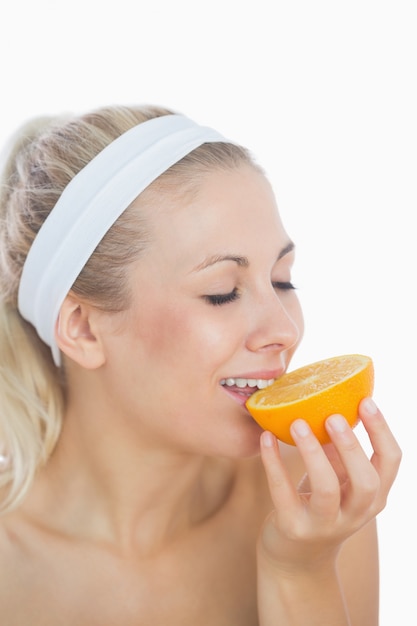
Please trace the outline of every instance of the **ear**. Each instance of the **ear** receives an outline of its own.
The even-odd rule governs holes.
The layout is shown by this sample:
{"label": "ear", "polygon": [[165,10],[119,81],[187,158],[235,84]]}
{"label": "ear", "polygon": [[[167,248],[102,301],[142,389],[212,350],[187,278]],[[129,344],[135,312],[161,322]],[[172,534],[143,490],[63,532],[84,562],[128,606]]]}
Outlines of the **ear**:
{"label": "ear", "polygon": [[70,293],[65,299],[61,307],[55,330],[55,339],[61,351],[71,359],[86,369],[95,369],[101,366],[105,361],[105,357],[100,338],[98,320],[98,311],[91,305],[84,302]]}

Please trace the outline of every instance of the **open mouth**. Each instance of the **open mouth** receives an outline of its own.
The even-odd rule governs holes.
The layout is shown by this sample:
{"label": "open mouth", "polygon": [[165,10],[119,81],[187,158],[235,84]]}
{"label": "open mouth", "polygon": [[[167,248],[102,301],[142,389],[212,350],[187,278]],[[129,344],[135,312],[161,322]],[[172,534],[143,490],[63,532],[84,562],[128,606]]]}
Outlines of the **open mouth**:
{"label": "open mouth", "polygon": [[229,378],[220,380],[220,384],[225,387],[229,391],[238,394],[246,398],[250,397],[253,393],[259,389],[263,389],[273,384],[276,379],[263,379],[241,378]]}

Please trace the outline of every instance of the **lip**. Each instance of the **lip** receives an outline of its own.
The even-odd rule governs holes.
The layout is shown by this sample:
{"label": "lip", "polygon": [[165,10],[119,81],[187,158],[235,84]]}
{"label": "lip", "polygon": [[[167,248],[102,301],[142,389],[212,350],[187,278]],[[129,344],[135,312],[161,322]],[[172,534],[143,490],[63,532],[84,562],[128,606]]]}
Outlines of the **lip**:
{"label": "lip", "polygon": [[[267,380],[272,379],[276,379],[283,375],[284,371],[284,367],[279,369],[271,370],[260,370],[260,371],[244,373],[237,376],[227,376],[230,378],[263,379]],[[252,393],[245,393],[243,389],[239,391],[230,388],[225,385],[221,385],[221,386],[225,393],[241,406],[245,406],[246,402],[251,395],[258,389],[254,387]]]}
{"label": "lip", "polygon": [[[245,406],[246,402],[250,396],[251,394],[244,394],[242,390],[242,392],[238,392],[230,389],[225,386],[222,386],[222,388],[226,394],[230,397],[236,402],[242,406]],[[253,393],[257,389],[254,389]]]}
{"label": "lip", "polygon": [[232,378],[237,379],[235,378],[256,379],[263,379],[267,380],[272,379],[276,379],[282,376],[284,372],[284,368],[278,368],[280,369],[268,370],[260,370],[255,372],[243,373],[238,374],[230,376],[230,375],[225,376],[222,378]]}

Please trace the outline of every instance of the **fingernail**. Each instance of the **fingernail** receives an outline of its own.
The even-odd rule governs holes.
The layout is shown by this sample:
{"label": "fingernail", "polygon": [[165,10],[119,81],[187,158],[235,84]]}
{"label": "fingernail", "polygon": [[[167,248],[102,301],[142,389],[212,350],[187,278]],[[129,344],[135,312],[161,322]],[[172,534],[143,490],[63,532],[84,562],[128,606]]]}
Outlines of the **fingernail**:
{"label": "fingernail", "polygon": [[341,433],[347,430],[348,425],[345,419],[342,415],[341,415],[336,414],[329,417],[326,422],[331,428],[333,431]]}
{"label": "fingernail", "polygon": [[368,414],[374,415],[376,414],[378,410],[376,405],[372,398],[367,398],[363,400],[362,405],[365,409]]}
{"label": "fingernail", "polygon": [[264,446],[269,448],[274,446],[275,441],[275,437],[272,433],[268,431],[264,431],[262,434],[262,442]]}
{"label": "fingernail", "polygon": [[297,435],[301,437],[305,437],[309,435],[311,431],[310,428],[307,423],[303,420],[297,420],[292,423],[291,427]]}

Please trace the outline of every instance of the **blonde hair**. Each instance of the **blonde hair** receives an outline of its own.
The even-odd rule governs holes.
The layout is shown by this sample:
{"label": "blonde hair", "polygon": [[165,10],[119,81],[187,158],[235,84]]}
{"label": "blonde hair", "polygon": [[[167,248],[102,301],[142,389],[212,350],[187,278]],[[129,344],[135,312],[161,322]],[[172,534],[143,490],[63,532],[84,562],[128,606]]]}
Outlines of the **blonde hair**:
{"label": "blonde hair", "polygon": [[[17,505],[26,494],[38,468],[47,461],[59,437],[65,404],[65,379],[63,371],[55,366],[49,348],[40,340],[32,326],[21,317],[17,309],[17,294],[23,264],[36,234],[66,186],[75,175],[108,144],[128,129],[151,118],[173,113],[167,109],[152,106],[132,107],[114,106],[100,109],[79,117],[40,118],[26,123],[13,139],[3,172],[0,190],[0,455],[4,449],[11,463],[0,472],[0,493],[4,492],[0,509],[4,512]],[[150,237],[143,217],[136,203],[125,211],[104,237],[72,286],[74,293],[89,300],[105,311],[121,311],[129,306],[126,268],[140,257],[148,244]],[[228,143],[214,143],[201,146],[172,167],[141,194],[140,200],[152,202],[162,193],[185,194],[197,189],[202,176],[213,169],[234,168],[245,162],[259,169],[245,149]]]}

